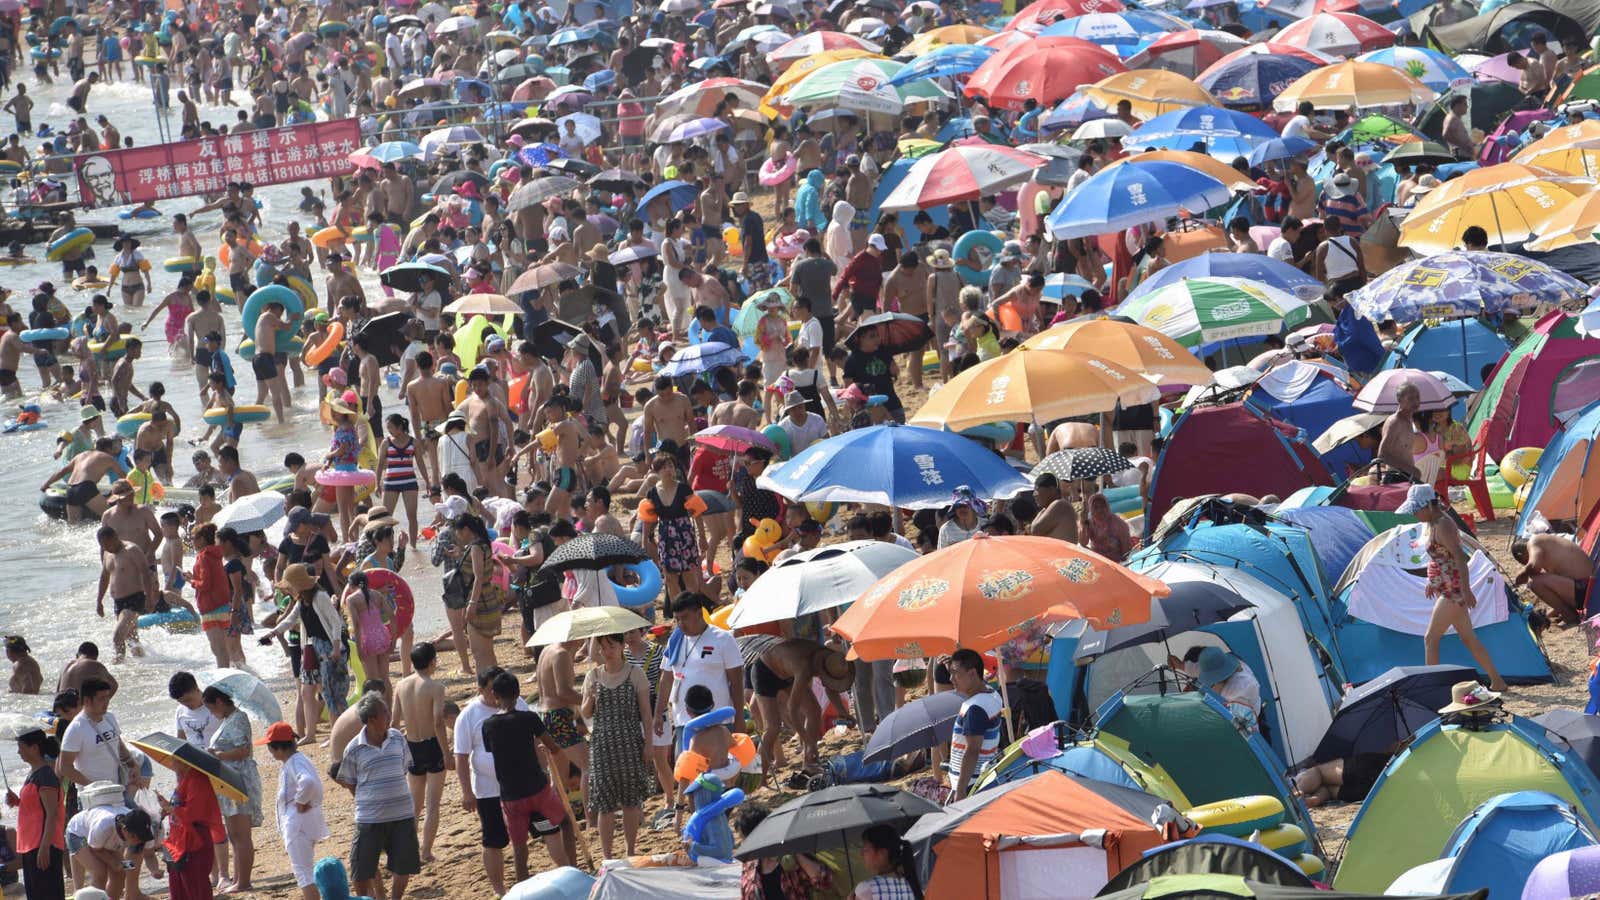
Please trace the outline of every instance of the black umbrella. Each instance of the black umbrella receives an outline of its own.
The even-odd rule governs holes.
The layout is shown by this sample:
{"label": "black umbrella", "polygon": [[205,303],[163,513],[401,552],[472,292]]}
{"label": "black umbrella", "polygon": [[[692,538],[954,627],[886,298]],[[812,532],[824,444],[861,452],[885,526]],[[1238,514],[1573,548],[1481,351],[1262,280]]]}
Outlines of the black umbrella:
{"label": "black umbrella", "polygon": [[597,174],[601,171],[598,166],[583,160],[571,158],[559,158],[549,162],[545,167],[550,170],[578,178],[588,178]]}
{"label": "black umbrella", "polygon": [[1600,777],[1600,717],[1585,714],[1573,709],[1554,709],[1531,719],[1548,730],[1553,742],[1567,747],[1584,761],[1590,770]]}
{"label": "black umbrella", "polygon": [[621,169],[613,168],[598,173],[590,177],[587,182],[590,186],[603,190],[618,192],[633,189],[642,189],[648,184],[642,177],[633,172]]}
{"label": "black umbrella", "polygon": [[217,792],[237,802],[245,802],[248,797],[248,789],[241,778],[230,768],[223,765],[217,757],[187,742],[162,732],[156,732],[129,743],[147,755],[156,763],[177,772],[185,768],[196,770],[208,778]]}
{"label": "black umbrella", "polygon": [[952,735],[954,722],[965,699],[955,690],[932,694],[906,704],[882,719],[865,748],[863,763],[883,761],[948,742]]}
{"label": "black umbrella", "polygon": [[579,535],[557,548],[540,567],[540,572],[546,574],[557,574],[573,570],[598,570],[645,561],[649,557],[642,547],[628,539],[610,534],[589,532]]}
{"label": "black umbrella", "polygon": [[545,359],[559,359],[564,355],[567,343],[575,337],[585,333],[580,326],[558,319],[549,319],[534,326],[532,333],[532,341],[538,354]]}
{"label": "black umbrella", "polygon": [[1091,479],[1131,469],[1132,462],[1116,451],[1102,447],[1064,449],[1046,456],[1028,473],[1031,481],[1041,474],[1050,473],[1063,481],[1074,481]]}
{"label": "black umbrella", "polygon": [[1383,158],[1383,163],[1413,165],[1422,163],[1431,164],[1446,164],[1456,161],[1453,152],[1441,144],[1431,141],[1411,141],[1397,147]]}
{"label": "black umbrella", "polygon": [[1417,729],[1439,717],[1438,709],[1451,702],[1451,688],[1455,683],[1477,678],[1472,668],[1453,665],[1394,667],[1344,696],[1312,758],[1317,762],[1346,758],[1362,753],[1385,753],[1398,743],[1414,734]]}
{"label": "black umbrella", "polygon": [[408,293],[415,293],[421,290],[423,278],[431,276],[443,284],[448,284],[452,279],[451,272],[434,265],[417,262],[409,262],[396,265],[384,270],[380,274],[380,282],[384,285]]}
{"label": "black umbrella", "polygon": [[923,798],[885,785],[869,784],[852,784],[838,786],[805,795],[787,803],[772,813],[744,838],[734,858],[741,860],[752,860],[794,853],[808,853],[845,846],[851,837],[871,826],[881,824],[906,825],[921,816],[939,810],[937,805]]}
{"label": "black umbrella", "polygon": [[406,312],[395,312],[372,317],[353,332],[352,339],[361,338],[380,366],[398,364],[408,341],[402,333],[404,327],[412,318]]}
{"label": "black umbrella", "polygon": [[1172,582],[1169,596],[1151,599],[1150,617],[1148,622],[1102,630],[1086,627],[1074,655],[1074,660],[1088,660],[1125,647],[1163,641],[1173,636],[1195,630],[1203,626],[1226,620],[1234,614],[1252,608],[1253,604],[1223,583],[1196,579]]}
{"label": "black umbrella", "polygon": [[880,336],[880,350],[893,354],[907,353],[922,347],[933,337],[934,332],[928,324],[916,316],[902,313],[879,313],[861,320],[844,341],[849,347],[856,348],[859,335],[869,328],[876,328]]}
{"label": "black umbrella", "polygon": [[490,181],[485,175],[471,170],[459,170],[439,178],[434,184],[430,193],[437,195],[449,194],[462,184],[469,183],[475,184],[481,194],[490,187]]}

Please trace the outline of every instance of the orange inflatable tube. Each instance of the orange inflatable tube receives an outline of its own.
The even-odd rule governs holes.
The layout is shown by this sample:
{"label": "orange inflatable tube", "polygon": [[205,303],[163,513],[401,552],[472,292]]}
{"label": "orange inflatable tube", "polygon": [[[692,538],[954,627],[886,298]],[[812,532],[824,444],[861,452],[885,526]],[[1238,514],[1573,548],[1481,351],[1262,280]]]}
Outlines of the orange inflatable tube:
{"label": "orange inflatable tube", "polygon": [[334,321],[330,326],[326,336],[321,342],[307,348],[302,359],[309,365],[316,366],[328,359],[337,349],[343,340],[344,336],[344,326],[342,321]]}

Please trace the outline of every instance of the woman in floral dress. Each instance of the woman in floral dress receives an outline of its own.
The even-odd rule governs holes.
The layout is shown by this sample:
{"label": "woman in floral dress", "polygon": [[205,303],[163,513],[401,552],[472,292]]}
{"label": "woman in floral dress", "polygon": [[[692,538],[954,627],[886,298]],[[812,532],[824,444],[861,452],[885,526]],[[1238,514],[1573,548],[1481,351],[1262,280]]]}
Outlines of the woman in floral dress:
{"label": "woman in floral dress", "polygon": [[253,759],[253,745],[251,727],[247,715],[235,706],[233,699],[223,690],[212,685],[203,692],[203,703],[220,724],[208,743],[207,750],[243,783],[248,800],[241,803],[219,793],[217,798],[224,820],[232,851],[234,874],[218,885],[219,893],[247,893],[253,890],[251,879],[254,857],[252,829],[263,825],[262,788],[256,764]]}

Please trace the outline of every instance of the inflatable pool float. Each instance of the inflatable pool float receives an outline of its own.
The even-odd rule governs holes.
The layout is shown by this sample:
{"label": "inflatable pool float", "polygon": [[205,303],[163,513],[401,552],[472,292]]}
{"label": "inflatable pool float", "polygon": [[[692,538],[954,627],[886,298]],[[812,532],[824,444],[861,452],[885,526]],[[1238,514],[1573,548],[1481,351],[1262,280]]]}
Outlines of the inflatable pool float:
{"label": "inflatable pool float", "polygon": [[0,427],[0,433],[8,434],[34,432],[44,430],[49,427],[47,423],[40,419],[33,417],[27,417],[20,415],[7,420]]}
{"label": "inflatable pool float", "polygon": [[132,412],[118,418],[116,424],[117,433],[126,439],[133,439],[142,425],[152,419],[150,412]]}
{"label": "inflatable pool float", "polygon": [[650,560],[646,560],[628,565],[624,567],[639,578],[639,584],[626,586],[618,584],[608,578],[620,605],[634,610],[652,605],[660,593],[663,585],[663,576],[656,563]]}
{"label": "inflatable pool float", "polygon": [[20,332],[18,336],[20,340],[26,343],[36,343],[66,340],[70,338],[70,329],[57,327],[52,328],[28,329]]}
{"label": "inflatable pool float", "polygon": [[1326,867],[1324,862],[1318,857],[1306,851],[1291,860],[1303,873],[1314,880],[1319,880]]}
{"label": "inflatable pool float", "polygon": [[340,321],[334,321],[330,325],[325,337],[306,351],[303,358],[306,363],[313,366],[318,366],[332,355],[342,343],[344,335],[344,323]]}
{"label": "inflatable pool float", "polygon": [[66,254],[88,248],[94,241],[94,233],[89,228],[79,227],[71,230],[60,237],[48,243],[46,258],[52,262],[59,262]]}
{"label": "inflatable pool float", "polygon": [[71,285],[74,289],[81,292],[86,291],[99,291],[107,288],[111,285],[109,281],[101,278],[92,278],[81,276],[73,280]]}
{"label": "inflatable pool float", "polygon": [[1299,826],[1286,822],[1270,829],[1265,829],[1250,836],[1253,842],[1262,845],[1288,859],[1293,859],[1306,850],[1306,834]]}
{"label": "inflatable pool float", "polygon": [[52,60],[59,59],[63,52],[58,48],[51,48],[35,47],[30,50],[30,56],[36,60]]}
{"label": "inflatable pool float", "polygon": [[0,258],[0,266],[7,267],[14,267],[33,263],[38,261],[35,258],[23,256],[6,256]]}
{"label": "inflatable pool float", "polygon": [[288,325],[278,331],[284,340],[289,340],[298,328],[300,319],[304,312],[305,306],[299,294],[291,288],[283,285],[270,284],[254,290],[245,301],[241,311],[241,324],[243,332],[250,335],[255,333],[256,321],[268,303],[277,302],[283,304],[288,320]]}
{"label": "inflatable pool float", "polygon": [[1535,447],[1524,447],[1508,451],[1499,462],[1499,473],[1502,480],[1513,489],[1517,489],[1534,480],[1537,474],[1538,464],[1544,449]]}
{"label": "inflatable pool float", "polygon": [[727,250],[732,256],[744,257],[741,233],[738,227],[729,224],[722,232],[722,238]]}
{"label": "inflatable pool float", "polygon": [[186,625],[192,627],[199,624],[197,619],[191,611],[185,608],[177,608],[161,612],[144,614],[138,617],[138,627],[147,628],[166,626],[179,626]]}
{"label": "inflatable pool float", "polygon": [[315,481],[319,484],[331,487],[365,487],[374,484],[376,476],[372,470],[364,469],[324,469],[318,471],[315,476]]}
{"label": "inflatable pool float", "polygon": [[350,239],[351,235],[345,229],[335,226],[330,226],[314,232],[311,236],[311,241],[315,247],[327,249]]}
{"label": "inflatable pool float", "polygon": [[189,256],[167,258],[163,263],[163,267],[166,272],[181,274],[197,274],[203,270],[204,263],[201,259]]}
{"label": "inflatable pool float", "polygon": [[118,213],[118,217],[123,220],[140,219],[152,219],[164,215],[160,210],[151,208],[140,207],[130,210],[124,210]]}
{"label": "inflatable pool float", "polygon": [[289,274],[284,277],[288,287],[299,296],[305,309],[315,309],[317,305],[317,299],[314,289],[310,283],[298,275]]}
{"label": "inflatable pool float", "polygon": [[67,520],[66,485],[58,483],[40,495],[39,507],[50,519]]}
{"label": "inflatable pool float", "polygon": [[[303,348],[303,340],[297,335],[286,342],[280,342],[279,352],[295,355],[299,354]],[[255,341],[247,338],[241,342],[236,351],[243,360],[252,360],[255,355]]]}
{"label": "inflatable pool float", "polygon": [[90,341],[87,346],[91,353],[106,360],[118,360],[126,354],[126,343],[121,337],[111,341]]}
{"label": "inflatable pool float", "polygon": [[1142,513],[1143,506],[1139,492],[1139,485],[1134,485],[1111,487],[1102,492],[1106,498],[1113,512],[1125,518]]}
{"label": "inflatable pool float", "polygon": [[[270,418],[271,412],[266,406],[254,404],[241,404],[233,407],[233,418],[236,423],[247,424],[265,422]],[[202,415],[202,421],[209,425],[221,426],[227,422],[228,412],[225,408],[214,407],[206,410]]]}
{"label": "inflatable pool float", "polygon": [[319,36],[326,38],[335,37],[344,33],[348,30],[350,26],[347,22],[334,20],[321,23],[317,28]]}
{"label": "inflatable pool float", "polygon": [[407,582],[395,572],[384,569],[372,569],[365,572],[369,589],[386,595],[393,604],[395,611],[393,616],[387,623],[390,639],[397,639],[411,626],[414,614],[414,601],[412,592]]}
{"label": "inflatable pool float", "polygon": [[152,68],[167,62],[167,58],[163,55],[152,56],[142,54],[135,57],[133,61],[136,65]]}
{"label": "inflatable pool float", "polygon": [[7,159],[0,159],[0,175],[7,176],[15,176],[21,173],[23,169],[23,165],[13,160]]}
{"label": "inflatable pool float", "polygon": [[[997,258],[1004,245],[1002,238],[993,232],[977,230],[967,232],[957,239],[951,252],[956,262],[956,270],[966,284],[986,287],[991,271],[997,263]],[[968,255],[976,249],[980,261],[983,265],[981,269],[975,269],[968,264]]]}
{"label": "inflatable pool float", "polygon": [[218,284],[212,292],[214,297],[225,301],[231,305],[237,305],[236,296],[230,285]]}
{"label": "inflatable pool float", "polygon": [[782,184],[790,180],[796,173],[798,166],[798,159],[796,154],[790,152],[782,166],[774,164],[774,160],[769,157],[762,164],[758,173],[758,182],[764,186],[773,187]]}
{"label": "inflatable pool float", "polygon": [[1253,832],[1274,829],[1283,822],[1284,808],[1280,799],[1265,795],[1256,795],[1213,802],[1185,811],[1183,814],[1207,831],[1226,834],[1246,840]]}

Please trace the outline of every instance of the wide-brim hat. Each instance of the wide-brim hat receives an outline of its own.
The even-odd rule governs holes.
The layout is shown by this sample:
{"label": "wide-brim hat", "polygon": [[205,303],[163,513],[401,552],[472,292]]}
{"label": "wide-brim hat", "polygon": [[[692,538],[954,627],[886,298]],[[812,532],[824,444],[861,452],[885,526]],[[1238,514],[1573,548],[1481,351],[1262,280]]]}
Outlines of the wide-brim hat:
{"label": "wide-brim hat", "polygon": [[1442,715],[1461,713],[1479,714],[1492,711],[1501,697],[1500,693],[1493,691],[1476,681],[1464,681],[1454,684],[1451,690],[1452,702],[1437,711]]}

